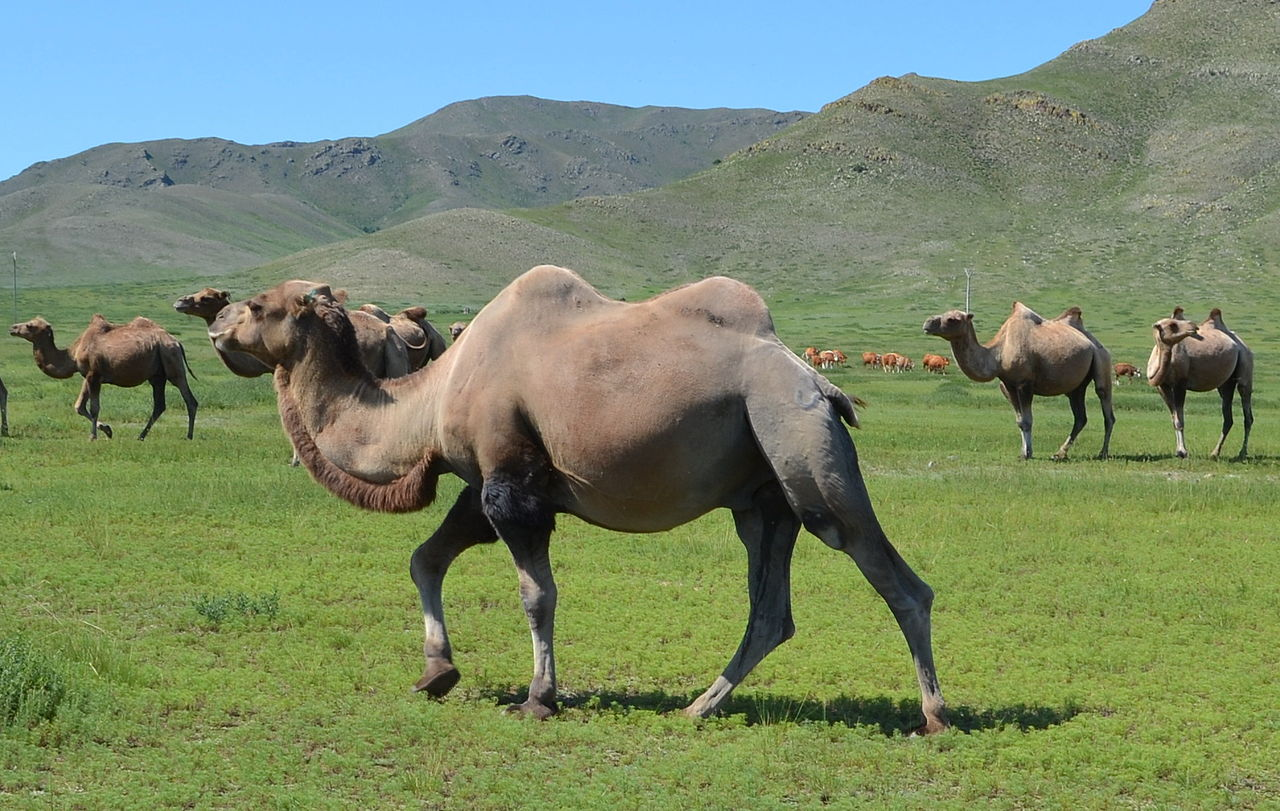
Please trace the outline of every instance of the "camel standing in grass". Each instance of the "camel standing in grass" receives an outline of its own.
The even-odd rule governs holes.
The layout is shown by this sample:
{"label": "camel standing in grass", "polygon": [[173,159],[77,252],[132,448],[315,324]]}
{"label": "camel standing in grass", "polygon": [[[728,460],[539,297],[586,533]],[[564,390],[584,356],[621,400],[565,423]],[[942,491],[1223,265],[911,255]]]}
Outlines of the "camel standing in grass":
{"label": "camel standing in grass", "polygon": [[109,439],[112,435],[110,425],[99,422],[100,392],[103,383],[130,388],[150,381],[153,392],[153,410],[138,439],[145,439],[152,426],[165,409],[165,385],[170,382],[178,389],[186,405],[188,420],[187,438],[192,439],[198,403],[187,382],[186,374],[190,371],[181,343],[156,323],[140,316],[127,324],[112,324],[96,313],[84,331],[66,350],[56,348],[52,326],[44,319],[39,317],[12,327],[9,333],[32,342],[35,362],[44,373],[58,379],[68,378],[79,372],[85,379],[74,410],[91,421],[91,439],[96,439],[100,429]]}
{"label": "camel standing in grass", "polygon": [[1020,302],[1015,302],[1011,313],[990,343],[982,344],[977,340],[971,314],[953,310],[925,321],[923,332],[946,339],[961,370],[971,379],[982,383],[998,377],[1001,390],[1013,407],[1022,439],[1022,455],[1025,460],[1032,458],[1032,396],[1067,395],[1075,419],[1069,436],[1054,456],[1064,459],[1086,422],[1085,394],[1091,380],[1100,401],[1104,419],[1104,437],[1099,458],[1107,457],[1114,422],[1110,354],[1084,327],[1081,310],[1073,306],[1055,319],[1045,319]]}
{"label": "camel standing in grass", "polygon": [[646,533],[670,529],[718,507],[729,507],[747,552],[750,614],[742,644],[718,679],[684,711],[693,717],[712,715],[762,657],[794,634],[788,578],[793,547],[802,526],[851,558],[890,606],[910,649],[922,698],[925,733],[948,726],[933,663],[930,624],[932,592],[894,550],[876,519],[845,422],[855,426],[854,401],[796,357],[777,339],[768,310],[754,290],[726,278],[708,279],[636,304],[607,299],[570,270],[542,265],[517,278],[475,317],[466,335],[437,361],[404,379],[375,381],[356,360],[349,317],[326,286],[295,280],[222,310],[209,331],[219,351],[242,351],[274,366],[282,422],[315,479],[340,497],[368,509],[397,512],[421,509],[434,500],[438,476],[452,472],[467,484],[440,526],[412,555],[411,571],[424,611],[426,669],[414,688],[441,697],[460,680],[445,627],[441,590],[448,566],[465,548],[502,539],[513,556],[533,641],[534,669],[527,699],[514,710],[544,718],[558,709],[553,633],[557,594],[549,557],[550,537],[559,512],[617,531]]}
{"label": "camel standing in grass", "polygon": [[424,307],[418,306],[407,308],[394,315],[389,315],[386,311],[374,304],[365,304],[356,309],[373,315],[385,323],[389,324],[406,344],[410,371],[415,370],[438,358],[446,348],[444,338],[432,324],[426,319],[427,311]]}
{"label": "camel standing in grass", "polygon": [[1251,402],[1253,374],[1253,354],[1238,336],[1225,325],[1220,309],[1213,308],[1208,318],[1198,326],[1182,318],[1183,310],[1179,306],[1170,317],[1152,324],[1155,341],[1147,371],[1149,385],[1157,388],[1170,412],[1175,430],[1177,457],[1187,457],[1184,436],[1184,405],[1187,392],[1217,389],[1221,398],[1223,423],[1221,435],[1211,454],[1211,458],[1218,458],[1228,433],[1233,425],[1232,404],[1235,392],[1239,390],[1244,421],[1244,439],[1238,458],[1246,458],[1253,417]]}

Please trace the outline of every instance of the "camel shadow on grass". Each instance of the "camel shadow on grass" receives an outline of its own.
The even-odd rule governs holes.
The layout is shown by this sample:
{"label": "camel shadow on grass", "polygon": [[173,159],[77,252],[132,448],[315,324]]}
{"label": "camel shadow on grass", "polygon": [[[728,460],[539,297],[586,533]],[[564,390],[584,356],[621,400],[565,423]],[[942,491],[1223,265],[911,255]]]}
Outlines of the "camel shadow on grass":
{"label": "camel shadow on grass", "polygon": [[[785,724],[823,724],[848,727],[876,727],[886,737],[901,736],[921,723],[919,698],[894,700],[888,697],[862,697],[840,696],[831,700],[773,695],[734,697],[728,700],[719,714],[725,716],[742,715],[749,727]],[[982,709],[961,705],[947,708],[953,729],[966,733],[1015,727],[1024,732],[1047,729],[1070,720],[1085,710],[1069,702],[1060,708],[1022,704]],[[661,691],[633,693],[597,691],[561,695],[561,709],[604,714],[614,712],[636,710],[675,715],[696,698],[696,694],[672,694]],[[525,699],[525,692],[485,690],[479,692],[478,697],[491,700],[501,706],[517,705]]]}

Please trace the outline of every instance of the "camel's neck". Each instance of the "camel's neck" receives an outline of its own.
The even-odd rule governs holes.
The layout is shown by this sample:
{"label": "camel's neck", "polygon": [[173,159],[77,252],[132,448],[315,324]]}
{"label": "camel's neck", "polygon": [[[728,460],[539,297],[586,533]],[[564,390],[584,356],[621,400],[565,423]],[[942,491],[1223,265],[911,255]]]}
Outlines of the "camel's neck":
{"label": "camel's neck", "polygon": [[1158,386],[1162,384],[1172,369],[1172,360],[1173,346],[1157,339],[1148,362],[1147,372],[1148,384],[1152,386]]}
{"label": "camel's neck", "polygon": [[68,351],[55,346],[51,336],[33,343],[33,355],[36,363],[42,372],[51,377],[62,379],[71,377],[77,373],[78,367]]}
{"label": "camel's neck", "polygon": [[432,465],[439,457],[434,401],[437,376],[433,369],[390,383],[343,371],[339,361],[315,353],[289,368],[277,367],[275,378],[282,422],[303,463],[318,481],[340,497],[367,509],[396,512],[420,509],[433,501],[437,472]]}
{"label": "camel's neck", "polygon": [[951,341],[951,345],[958,365],[964,374],[975,381],[986,382],[995,378],[999,369],[999,355],[1000,347],[998,343],[988,346],[981,345],[977,338],[971,322],[961,338]]}

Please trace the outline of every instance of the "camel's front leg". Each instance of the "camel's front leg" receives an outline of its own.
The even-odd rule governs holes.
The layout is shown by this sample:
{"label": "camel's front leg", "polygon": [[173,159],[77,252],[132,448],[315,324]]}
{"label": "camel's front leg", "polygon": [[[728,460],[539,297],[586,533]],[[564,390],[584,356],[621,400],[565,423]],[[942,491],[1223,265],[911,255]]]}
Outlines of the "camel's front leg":
{"label": "camel's front leg", "polygon": [[549,556],[550,535],[554,528],[554,512],[538,494],[531,475],[495,474],[487,477],[480,497],[484,514],[510,550],[519,576],[520,593],[529,624],[533,647],[533,673],[527,700],[511,709],[543,720],[557,712],[557,689],[553,643],[557,590],[552,574]]}
{"label": "camel's front leg", "polygon": [[424,653],[426,661],[424,673],[412,689],[438,697],[446,695],[456,684],[461,676],[452,661],[452,653],[445,624],[442,600],[442,584],[449,565],[464,550],[475,544],[495,541],[498,536],[480,509],[479,492],[474,488],[466,486],[440,526],[411,556],[410,574],[418,589],[424,617]]}
{"label": "camel's front leg", "polygon": [[768,653],[794,635],[795,627],[792,618],[789,581],[792,553],[801,525],[777,484],[770,484],[758,493],[751,508],[734,513],[736,529],[748,552],[748,583],[750,611],[747,627],[739,648],[727,667],[711,686],[684,710],[686,714],[695,717],[707,717],[722,706],[733,690]]}
{"label": "camel's front leg", "polygon": [[91,425],[91,439],[96,440],[99,429],[103,432],[108,439],[112,438],[112,431],[109,425],[98,422],[101,383],[95,376],[89,375],[84,378],[83,385],[75,403],[75,411],[90,421]]}
{"label": "camel's front leg", "polygon": [[1180,458],[1185,458],[1187,454],[1184,436],[1184,408],[1186,393],[1186,389],[1180,386],[1176,387],[1166,387],[1162,385],[1159,390],[1170,412],[1175,433],[1176,445],[1176,455]]}
{"label": "camel's front leg", "polygon": [[1001,389],[1015,411],[1015,420],[1020,432],[1022,444],[1021,453],[1023,459],[1032,459],[1032,410],[1031,406],[1033,394],[1030,385],[1024,384],[1007,385],[1002,379],[999,384]]}

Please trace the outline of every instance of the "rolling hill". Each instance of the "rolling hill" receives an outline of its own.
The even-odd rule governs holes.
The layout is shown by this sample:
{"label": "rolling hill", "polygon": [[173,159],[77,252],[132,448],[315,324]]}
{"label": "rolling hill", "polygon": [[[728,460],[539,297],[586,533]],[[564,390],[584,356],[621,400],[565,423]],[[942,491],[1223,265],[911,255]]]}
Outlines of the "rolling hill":
{"label": "rolling hill", "polygon": [[213,138],[104,145],[68,158],[36,164],[0,185],[0,243],[17,250],[38,284],[219,274],[256,265],[309,247],[367,233],[425,214],[465,206],[502,208],[551,204],[580,196],[621,194],[667,183],[695,171],[798,120],[806,114],[757,110],[630,108],[587,102],[556,102],[527,97],[496,97],[454,104],[389,134],[312,143],[285,142],[253,147]]}
{"label": "rolling hill", "polygon": [[776,134],[743,148],[708,170],[653,190],[501,212],[457,209],[406,222],[369,237],[334,243],[264,267],[262,279],[295,276],[346,280],[386,294],[398,288],[428,291],[441,302],[482,301],[518,271],[543,260],[587,270],[615,293],[635,295],[712,273],[729,273],[770,291],[837,297],[847,302],[894,298],[962,305],[966,269],[973,272],[976,292],[1002,316],[1012,298],[1033,295],[1054,303],[1088,290],[1125,309],[1127,300],[1175,291],[1192,308],[1237,300],[1247,305],[1272,272],[1280,244],[1280,6],[1240,0],[1160,0],[1142,17],[1024,74],[975,84],[911,75],[879,79]]}

